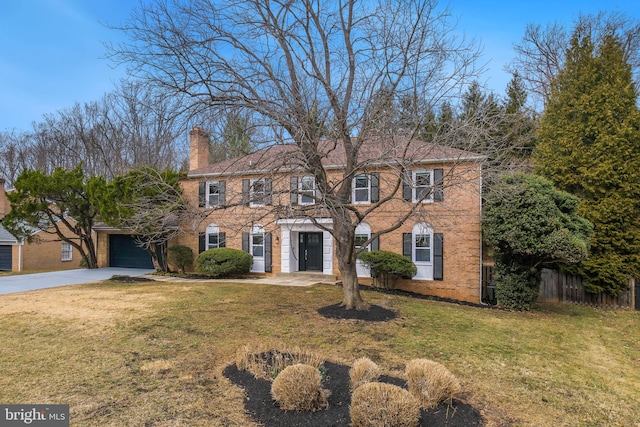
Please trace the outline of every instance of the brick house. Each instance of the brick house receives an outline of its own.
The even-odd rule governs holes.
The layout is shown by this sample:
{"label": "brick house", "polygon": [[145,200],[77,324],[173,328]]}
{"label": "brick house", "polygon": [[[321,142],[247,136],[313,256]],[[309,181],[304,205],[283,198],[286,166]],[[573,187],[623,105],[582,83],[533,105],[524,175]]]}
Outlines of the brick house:
{"label": "brick house", "polygon": [[81,255],[70,243],[60,241],[56,236],[41,230],[34,230],[32,236],[34,241],[30,242],[18,240],[3,227],[1,221],[10,209],[10,204],[6,196],[5,181],[0,178],[0,270],[18,272],[27,271],[54,271],[80,268]]}
{"label": "brick house", "polygon": [[[418,293],[477,303],[481,301],[481,272],[482,250],[481,225],[481,156],[460,150],[405,139],[400,143],[374,142],[364,144],[360,152],[360,161],[365,160],[366,169],[352,178],[351,206],[362,213],[383,199],[384,204],[368,213],[356,229],[356,246],[366,243],[374,235],[396,221],[414,205],[415,211],[396,229],[368,243],[366,250],[381,249],[403,254],[416,264],[418,272],[412,279],[399,281],[398,288]],[[249,251],[254,257],[252,272],[266,275],[302,272],[314,272],[339,276],[333,237],[330,232],[332,221],[322,207],[322,196],[318,194],[313,177],[308,174],[297,146],[284,144],[266,148],[240,158],[209,164],[209,135],[203,130],[195,127],[190,134],[190,170],[183,184],[184,191],[191,203],[209,215],[190,233],[184,233],[176,243],[188,246],[198,253],[210,248],[225,246]],[[344,159],[331,141],[322,141],[322,161],[330,182],[338,183],[343,179]],[[410,147],[402,159],[408,159],[400,186],[399,173],[393,162],[380,160],[397,158],[396,146]],[[359,264],[357,268],[360,283],[370,283],[369,271]]]}

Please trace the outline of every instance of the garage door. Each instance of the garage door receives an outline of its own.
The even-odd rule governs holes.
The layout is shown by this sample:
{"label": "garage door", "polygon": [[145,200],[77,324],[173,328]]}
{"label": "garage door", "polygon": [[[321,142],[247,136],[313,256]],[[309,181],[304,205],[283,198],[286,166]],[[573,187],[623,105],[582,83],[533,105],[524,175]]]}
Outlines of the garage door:
{"label": "garage door", "polygon": [[12,245],[0,245],[0,270],[7,271],[11,271],[12,267]]}
{"label": "garage door", "polygon": [[146,250],[136,245],[135,239],[129,235],[122,235],[114,234],[109,236],[109,264],[111,267],[132,268],[153,268],[153,264],[151,256]]}

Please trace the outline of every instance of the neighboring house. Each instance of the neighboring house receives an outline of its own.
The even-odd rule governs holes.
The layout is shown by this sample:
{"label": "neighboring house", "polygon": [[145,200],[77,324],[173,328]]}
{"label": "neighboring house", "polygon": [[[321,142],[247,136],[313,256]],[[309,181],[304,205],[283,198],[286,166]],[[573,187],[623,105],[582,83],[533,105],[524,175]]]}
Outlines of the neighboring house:
{"label": "neighboring house", "polygon": [[[332,228],[332,220],[323,212],[313,177],[297,166],[301,156],[296,145],[277,145],[237,159],[209,165],[209,136],[203,129],[196,128],[191,132],[190,153],[190,170],[182,185],[188,199],[210,213],[196,231],[182,235],[175,243],[187,245],[197,253],[216,247],[233,247],[250,252],[254,258],[252,272],[268,274],[303,272],[315,272],[339,276],[333,236],[320,226]],[[394,199],[367,217],[356,229],[356,246],[368,240],[372,234],[388,226],[425,194],[430,195],[421,202],[419,210],[394,231],[383,235],[368,246],[367,250],[380,249],[396,252],[411,258],[418,268],[418,273],[410,280],[401,280],[398,286],[402,289],[418,293],[480,303],[481,293],[481,156],[459,150],[420,143],[403,186],[391,189],[393,170],[381,163],[371,162],[367,170],[355,176],[352,182],[352,203],[363,210],[382,198],[394,195]],[[323,163],[331,179],[338,180],[342,175],[344,160],[330,142],[322,142],[324,149]],[[368,155],[380,157],[379,147],[372,142],[361,153],[361,159]],[[370,282],[368,269],[361,265],[357,269],[361,284]]]}
{"label": "neighboring house", "polygon": [[[79,252],[68,243],[60,241],[58,237],[41,230],[34,230],[32,235],[33,239],[31,243],[18,240],[5,229],[0,223],[0,270],[17,272],[28,271],[51,271],[73,269],[79,268],[81,259]],[[10,204],[7,199],[4,180],[0,179],[0,220],[9,212]]]}

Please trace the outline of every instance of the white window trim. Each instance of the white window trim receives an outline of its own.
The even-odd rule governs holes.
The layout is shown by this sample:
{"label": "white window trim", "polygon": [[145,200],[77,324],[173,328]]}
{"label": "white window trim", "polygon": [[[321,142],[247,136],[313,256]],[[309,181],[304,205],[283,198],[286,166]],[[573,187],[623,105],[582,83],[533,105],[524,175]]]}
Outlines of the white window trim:
{"label": "white window trim", "polygon": [[[372,182],[370,174],[358,174],[353,178],[352,187],[352,198],[353,204],[371,204],[371,190]],[[366,189],[367,195],[367,200],[358,201],[356,197],[356,190],[362,191]],[[356,188],[357,178],[361,176],[366,177],[367,181],[367,187],[360,187]]]}
{"label": "white window trim", "polygon": [[[219,248],[220,246],[220,241],[219,228],[217,225],[213,224],[209,224],[207,227],[205,234],[205,250],[211,249],[214,248]],[[210,244],[209,241],[210,243],[209,236],[212,235],[217,235],[218,239],[218,245],[216,246]]]}
{"label": "white window trim", "polygon": [[[205,193],[206,201],[206,206],[209,207],[215,207],[220,206],[220,181],[208,181],[206,184],[206,195]],[[211,204],[210,200],[211,196],[210,189],[211,191],[211,186],[215,184],[219,185],[218,186],[218,203],[216,204]]]}
{"label": "white window trim", "polygon": [[[266,181],[263,177],[259,179],[251,179],[249,182],[249,199],[251,207],[258,207],[266,205],[264,201],[266,196]],[[263,183],[262,184],[262,194],[260,198],[263,202],[254,202],[259,197],[256,197],[256,193],[254,190],[254,185],[259,182]]]}
{"label": "white window trim", "polygon": [[68,261],[72,261],[73,259],[73,247],[70,243],[66,242],[62,242],[61,249],[61,261],[65,262]]}
{"label": "white window trim", "polygon": [[430,189],[431,189],[430,193],[427,197],[422,200],[423,203],[430,203],[434,201],[434,169],[427,169],[421,170],[412,171],[412,177],[411,175],[412,181],[411,183],[412,187],[412,202],[418,202],[419,198],[417,195],[418,188],[417,185],[417,175],[424,173],[429,173],[430,180],[429,185]]}
{"label": "white window trim", "polygon": [[[312,205],[316,203],[315,199],[316,193],[316,184],[314,176],[302,176],[298,181],[298,205]],[[311,179],[313,185],[311,190],[307,190],[303,188],[303,181],[306,179]],[[312,193],[311,200],[310,202],[305,202],[304,199],[305,193]]]}
{"label": "white window trim", "polygon": [[[422,279],[433,280],[434,238],[434,233],[432,228],[427,223],[418,223],[413,227],[412,234],[412,260],[418,269],[417,274],[412,278],[417,279]],[[430,244],[429,261],[416,261],[416,237],[420,235],[429,235]]]}

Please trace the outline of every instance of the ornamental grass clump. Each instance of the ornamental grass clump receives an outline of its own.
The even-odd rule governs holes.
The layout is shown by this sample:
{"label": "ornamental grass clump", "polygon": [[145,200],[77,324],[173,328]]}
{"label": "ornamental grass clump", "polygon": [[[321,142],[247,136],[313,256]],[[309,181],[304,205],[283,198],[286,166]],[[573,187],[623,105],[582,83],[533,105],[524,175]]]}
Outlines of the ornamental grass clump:
{"label": "ornamental grass clump", "polygon": [[409,362],[406,367],[406,374],[408,381],[408,388],[410,393],[419,401],[422,408],[427,409],[431,409],[437,407],[440,403],[453,398],[461,389],[461,385],[455,376],[441,364],[427,359],[414,359]]}
{"label": "ornamental grass clump", "polygon": [[372,382],[377,382],[381,374],[381,370],[377,364],[366,357],[363,357],[356,360],[349,371],[349,374],[351,382],[351,389],[354,390],[364,384]]}
{"label": "ornamental grass clump", "polygon": [[398,386],[386,383],[372,382],[361,385],[353,391],[350,409],[351,427],[414,427],[418,425],[420,418],[420,406],[418,400],[406,390]]}
{"label": "ornamental grass clump", "polygon": [[320,370],[324,364],[325,360],[316,353],[297,347],[292,348],[282,345],[265,344],[260,346],[250,345],[245,346],[236,351],[236,365],[238,369],[250,372],[257,378],[264,379],[271,381],[279,375],[286,367],[298,364],[303,364],[312,366]]}
{"label": "ornamental grass clump", "polygon": [[327,399],[329,395],[329,391],[322,388],[322,377],[318,368],[312,366],[301,364],[286,367],[274,380],[272,384],[271,391],[272,396],[282,410],[306,411],[310,411],[314,412],[328,407]]}

